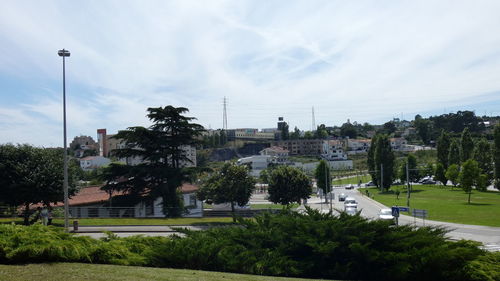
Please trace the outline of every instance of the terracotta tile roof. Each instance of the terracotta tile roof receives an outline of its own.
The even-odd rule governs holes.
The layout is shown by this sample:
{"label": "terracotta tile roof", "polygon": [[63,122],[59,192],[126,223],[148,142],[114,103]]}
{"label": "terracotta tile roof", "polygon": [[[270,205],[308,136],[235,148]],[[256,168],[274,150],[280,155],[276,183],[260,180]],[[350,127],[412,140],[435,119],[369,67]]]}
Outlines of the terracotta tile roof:
{"label": "terracotta tile roof", "polygon": [[[69,200],[69,205],[72,206],[85,205],[89,204],[102,203],[109,201],[109,194],[105,191],[100,189],[102,186],[89,186],[91,187],[86,187],[82,189],[76,194],[71,198]],[[185,183],[180,188],[181,193],[191,193],[196,191],[199,189],[196,185]],[[115,196],[124,195],[124,192],[115,192],[111,195]],[[65,206],[61,201],[54,206]]]}

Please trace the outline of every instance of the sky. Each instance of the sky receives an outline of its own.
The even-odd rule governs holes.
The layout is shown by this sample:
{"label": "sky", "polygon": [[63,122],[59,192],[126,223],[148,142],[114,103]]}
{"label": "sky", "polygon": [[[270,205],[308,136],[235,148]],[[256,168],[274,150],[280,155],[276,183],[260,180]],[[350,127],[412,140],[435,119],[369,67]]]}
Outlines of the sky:
{"label": "sky", "polygon": [[500,115],[500,1],[425,1],[336,1],[332,0],[230,1],[154,1],[150,0],[124,1],[55,1],[1,0],[0,5],[0,143],[24,143],[47,147],[61,147],[63,142],[62,103],[62,59],[57,54],[58,49],[67,48],[72,54],[66,61],[66,86],[68,142],[80,135],[96,136],[96,129],[106,128],[109,134],[133,126],[150,126],[150,121],[146,117],[146,108],[170,105],[188,107],[190,115],[206,128],[221,129],[223,122],[223,98],[227,98],[228,128],[274,128],[279,117],[284,117],[292,129],[310,130],[313,123],[312,112],[314,107],[315,124],[340,125],[348,120],[380,124],[395,118],[412,120],[417,113],[425,117],[463,110],[473,110],[478,115]]}

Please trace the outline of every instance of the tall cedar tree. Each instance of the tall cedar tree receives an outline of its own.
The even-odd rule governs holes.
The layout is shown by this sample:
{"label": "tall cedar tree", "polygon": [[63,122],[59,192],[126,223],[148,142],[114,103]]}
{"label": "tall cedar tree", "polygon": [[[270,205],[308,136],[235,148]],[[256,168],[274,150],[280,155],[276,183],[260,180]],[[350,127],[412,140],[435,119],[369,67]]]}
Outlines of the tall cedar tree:
{"label": "tall cedar tree", "polygon": [[372,137],[370,147],[368,151],[367,161],[367,165],[369,170],[369,174],[371,175],[372,181],[376,186],[379,186],[378,177],[379,179],[378,170],[378,169],[375,163],[375,158],[374,158],[376,147],[377,139],[380,135],[376,135]]}
{"label": "tall cedar tree", "polygon": [[460,157],[462,162],[464,162],[472,158],[473,154],[474,144],[468,127],[466,127],[463,131],[461,137],[461,151]]}
{"label": "tall cedar tree", "polygon": [[300,203],[302,199],[306,199],[310,197],[312,190],[311,182],[305,173],[301,170],[297,168],[288,166],[281,166],[271,171],[269,182],[269,200],[274,203],[280,203],[278,204],[288,205],[295,202]]}
{"label": "tall cedar tree", "polygon": [[[322,189],[324,194],[326,194],[331,191],[331,178],[330,171],[328,163],[324,160],[321,160],[317,166],[315,170],[315,176],[317,183],[318,188]],[[325,196],[326,201],[328,202],[327,196]]]}
{"label": "tall cedar tree", "polygon": [[453,139],[451,142],[450,147],[448,158],[448,167],[455,164],[456,165],[460,165],[461,161],[460,160],[460,146],[457,140]]}
{"label": "tall cedar tree", "polygon": [[443,166],[442,163],[438,163],[436,164],[435,175],[435,179],[439,181],[445,186],[446,186],[447,182],[446,174],[445,173],[446,171]]}
{"label": "tall cedar tree", "polygon": [[450,149],[450,142],[451,142],[449,134],[442,130],[441,134],[437,141],[437,154],[438,162],[442,164],[445,170],[446,169],[448,168],[448,157]]}
{"label": "tall cedar tree", "polygon": [[476,144],[474,151],[474,159],[478,164],[481,170],[481,174],[483,174],[487,177],[489,186],[489,181],[493,178],[493,166],[492,151],[491,146],[487,140],[482,137]]}
{"label": "tall cedar tree", "polygon": [[409,178],[410,182],[416,182],[418,181],[420,177],[419,172],[417,165],[417,160],[414,154],[409,154],[407,157],[408,166],[409,172]]}
{"label": "tall cedar tree", "polygon": [[255,179],[248,174],[248,169],[246,166],[242,166],[226,163],[219,172],[214,174],[205,182],[197,193],[198,200],[211,200],[214,204],[230,203],[233,216],[233,221],[236,221],[235,212],[235,205],[242,207],[248,203],[252,193],[255,188]]}
{"label": "tall cedar tree", "polygon": [[102,189],[127,191],[129,194],[142,196],[147,195],[153,198],[160,196],[163,200],[163,209],[166,217],[179,217],[183,211],[182,202],[177,190],[185,181],[189,181],[189,169],[182,167],[190,161],[184,150],[185,146],[198,144],[203,127],[195,123],[190,123],[197,118],[183,116],[189,109],[182,107],[165,106],[156,108],[148,108],[147,117],[154,123],[149,128],[139,127],[130,127],[126,130],[119,131],[113,138],[120,140],[125,144],[125,148],[113,150],[113,155],[119,158],[138,158],[142,160],[140,164],[134,166],[111,164],[105,174],[106,184]]}
{"label": "tall cedar tree", "polygon": [[495,126],[494,131],[494,145],[493,150],[494,156],[493,154],[494,170],[494,183],[496,188],[500,190],[500,124],[499,124]]}
{"label": "tall cedar tree", "polygon": [[460,171],[459,178],[460,184],[463,189],[468,195],[468,203],[470,204],[471,195],[472,191],[472,187],[477,184],[480,174],[480,169],[477,162],[473,159],[469,159],[463,163],[462,167]]}
{"label": "tall cedar tree", "polygon": [[377,139],[376,145],[374,153],[374,159],[375,167],[381,167],[379,171],[382,177],[380,182],[383,189],[388,190],[392,184],[393,178],[393,170],[395,158],[394,154],[391,147],[389,137],[386,135],[380,135]]}
{"label": "tall cedar tree", "polygon": [[451,164],[446,171],[445,175],[447,179],[448,179],[451,181],[453,186],[455,186],[459,183],[459,179],[460,171],[459,166],[456,164]]}
{"label": "tall cedar tree", "polygon": [[[42,203],[46,205],[53,203],[64,201],[63,180],[64,151],[60,149],[38,148],[27,145],[20,145],[16,146],[8,144],[6,145],[0,145],[0,203],[12,206],[22,206],[25,208],[24,213],[24,223],[29,225],[29,206],[32,204]],[[74,184],[76,172],[80,169],[75,163],[71,161],[68,168],[68,188],[70,196],[74,194],[76,190]]]}

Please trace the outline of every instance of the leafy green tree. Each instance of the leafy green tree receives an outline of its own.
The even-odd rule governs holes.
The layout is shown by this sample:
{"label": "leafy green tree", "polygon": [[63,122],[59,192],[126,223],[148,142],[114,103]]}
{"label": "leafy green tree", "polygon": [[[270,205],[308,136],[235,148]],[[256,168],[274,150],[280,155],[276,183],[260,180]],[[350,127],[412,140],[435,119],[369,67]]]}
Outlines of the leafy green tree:
{"label": "leafy green tree", "polygon": [[461,143],[460,157],[462,162],[464,162],[473,157],[474,144],[468,127],[463,130],[461,137],[461,140],[460,145]]}
{"label": "leafy green tree", "polygon": [[185,151],[185,146],[195,145],[200,142],[200,136],[203,131],[203,126],[191,122],[197,118],[184,116],[188,109],[183,107],[164,106],[166,107],[148,108],[147,117],[154,123],[149,128],[141,127],[130,127],[126,130],[119,131],[113,138],[121,139],[126,147],[114,150],[113,155],[119,158],[138,158],[143,161],[137,165],[121,165],[111,164],[108,170],[105,174],[106,184],[102,189],[109,190],[117,190],[126,191],[132,194],[144,194],[155,198],[159,196],[163,199],[163,209],[166,217],[178,217],[183,213],[182,200],[177,191],[184,182],[189,181],[192,170],[184,167],[190,161]]}
{"label": "leafy green tree", "polygon": [[442,163],[438,163],[436,164],[435,175],[435,179],[441,182],[445,187],[447,183],[446,173],[445,173],[446,171]]}
{"label": "leafy green tree", "polygon": [[[24,223],[29,225],[29,205],[40,203],[47,205],[64,201],[63,181],[64,151],[61,149],[38,148],[27,145],[20,145],[16,146],[8,144],[0,146],[0,202],[12,206],[22,206],[25,208],[24,215]],[[68,185],[69,195],[72,196],[76,191],[75,181],[77,172],[80,168],[72,161],[68,161]]]}
{"label": "leafy green tree", "polygon": [[389,135],[395,132],[397,128],[396,127],[395,123],[392,121],[390,121],[383,124],[383,130],[384,134],[388,134]]}
{"label": "leafy green tree", "polygon": [[350,137],[348,138],[354,139],[356,138],[358,133],[356,127],[352,124],[348,122],[349,123],[344,123],[340,128],[340,135],[346,137]]}
{"label": "leafy green tree", "polygon": [[474,159],[478,164],[481,170],[481,174],[485,175],[487,179],[487,185],[489,185],[493,176],[493,166],[492,151],[491,146],[486,139],[482,138],[476,144],[474,151]]}
{"label": "leafy green tree", "polygon": [[390,145],[390,141],[388,135],[380,135],[377,139],[374,154],[374,159],[375,167],[381,167],[381,173],[383,181],[381,180],[382,186],[385,190],[389,189],[392,183],[393,179],[393,169],[395,158],[394,154]]}
{"label": "leafy green tree", "polygon": [[314,134],[310,131],[306,131],[304,134],[304,139],[312,139],[314,138]]}
{"label": "leafy green tree", "polygon": [[280,166],[271,172],[269,184],[269,200],[274,203],[285,205],[296,202],[300,204],[301,200],[309,198],[312,192],[312,188],[310,180],[304,172],[298,168],[287,166]]}
{"label": "leafy green tree", "polygon": [[314,137],[318,139],[326,139],[328,136],[328,130],[327,132],[326,127],[324,124],[320,124],[322,125],[317,126],[317,130],[314,133]]}
{"label": "leafy green tree", "polygon": [[282,128],[281,133],[281,139],[284,140],[288,140],[290,138],[289,129],[289,125],[285,122]]}
{"label": "leafy green tree", "polygon": [[[322,189],[324,194],[328,194],[331,190],[331,181],[332,181],[330,173],[330,169],[328,164],[325,160],[321,160],[318,164],[315,170],[315,176],[318,188]],[[326,202],[328,202],[327,196],[325,196]]]}
{"label": "leafy green tree", "polygon": [[247,167],[226,163],[219,172],[217,172],[210,176],[197,192],[197,198],[201,200],[209,200],[216,204],[230,203],[233,216],[233,221],[236,221],[235,212],[235,205],[244,206],[248,203],[252,193],[255,188],[255,179],[249,175]]}
{"label": "leafy green tree", "polygon": [[449,153],[448,158],[448,167],[451,165],[455,164],[456,165],[460,165],[461,162],[460,157],[460,147],[458,142],[455,139],[451,141]]}
{"label": "leafy green tree", "polygon": [[414,154],[409,154],[407,157],[408,166],[409,172],[409,178],[410,182],[416,182],[418,181],[420,177],[419,172],[417,165],[417,160]]}
{"label": "leafy green tree", "polygon": [[300,137],[300,129],[299,131],[298,127],[295,127],[293,132],[290,135],[290,139],[295,140],[299,139]]}
{"label": "leafy green tree", "polygon": [[433,176],[434,174],[434,167],[432,163],[426,163],[428,164],[423,167],[421,167],[420,174],[421,177],[429,176]]}
{"label": "leafy green tree", "polygon": [[451,142],[449,134],[442,130],[441,134],[437,141],[437,158],[439,163],[441,163],[444,169],[447,169],[448,165],[448,159],[450,148]]}
{"label": "leafy green tree", "polygon": [[376,146],[379,135],[376,135],[372,137],[371,142],[370,149],[369,147],[367,158],[367,163],[368,169],[372,179],[372,181],[376,186],[380,185],[378,183],[379,176],[378,172],[377,172],[379,168],[376,165],[374,156],[375,154]]}
{"label": "leafy green tree", "polygon": [[415,127],[419,136],[424,144],[428,144],[430,140],[431,134],[431,123],[428,119],[423,119],[420,115],[416,115],[415,117],[414,124]]}
{"label": "leafy green tree", "polygon": [[480,191],[487,191],[487,188],[490,183],[488,176],[489,175],[484,174],[480,174],[477,180],[476,187],[477,190]]}
{"label": "leafy green tree", "polygon": [[495,126],[494,131],[494,141],[493,152],[494,172],[494,184],[497,189],[500,189],[500,124],[499,124]]}
{"label": "leafy green tree", "polygon": [[455,186],[459,183],[459,179],[460,171],[459,166],[456,164],[451,164],[446,171],[445,175],[447,179],[448,179],[452,182],[453,186]]}
{"label": "leafy green tree", "polygon": [[459,176],[459,181],[461,186],[466,193],[468,193],[468,202],[470,205],[470,200],[473,186],[476,185],[479,178],[480,173],[480,169],[477,162],[472,159],[470,159],[466,161],[462,165]]}

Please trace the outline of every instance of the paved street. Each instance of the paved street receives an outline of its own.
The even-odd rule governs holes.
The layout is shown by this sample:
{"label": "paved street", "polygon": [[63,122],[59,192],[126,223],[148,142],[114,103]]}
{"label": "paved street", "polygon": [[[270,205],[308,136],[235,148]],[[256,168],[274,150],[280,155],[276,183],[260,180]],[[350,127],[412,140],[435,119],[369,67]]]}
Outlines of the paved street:
{"label": "paved street", "polygon": [[[414,224],[418,226],[429,225],[442,226],[451,230],[448,234],[448,238],[457,240],[462,239],[466,239],[478,241],[483,243],[486,249],[493,251],[500,251],[500,227],[494,227],[470,225],[424,220],[405,215],[401,215],[399,219],[399,224]],[[334,188],[335,198],[333,205],[335,209],[343,210],[344,206],[343,202],[338,202],[338,196],[340,193],[344,193],[351,197],[354,197],[358,203],[358,209],[361,210],[361,215],[365,217],[373,219],[377,218],[381,208],[390,208],[379,203],[358,192],[358,189],[348,190],[344,188]],[[308,201],[312,208],[323,210],[326,212],[329,210],[329,204],[323,203],[322,205],[319,198],[315,198]],[[403,205],[406,201],[402,200]]]}

